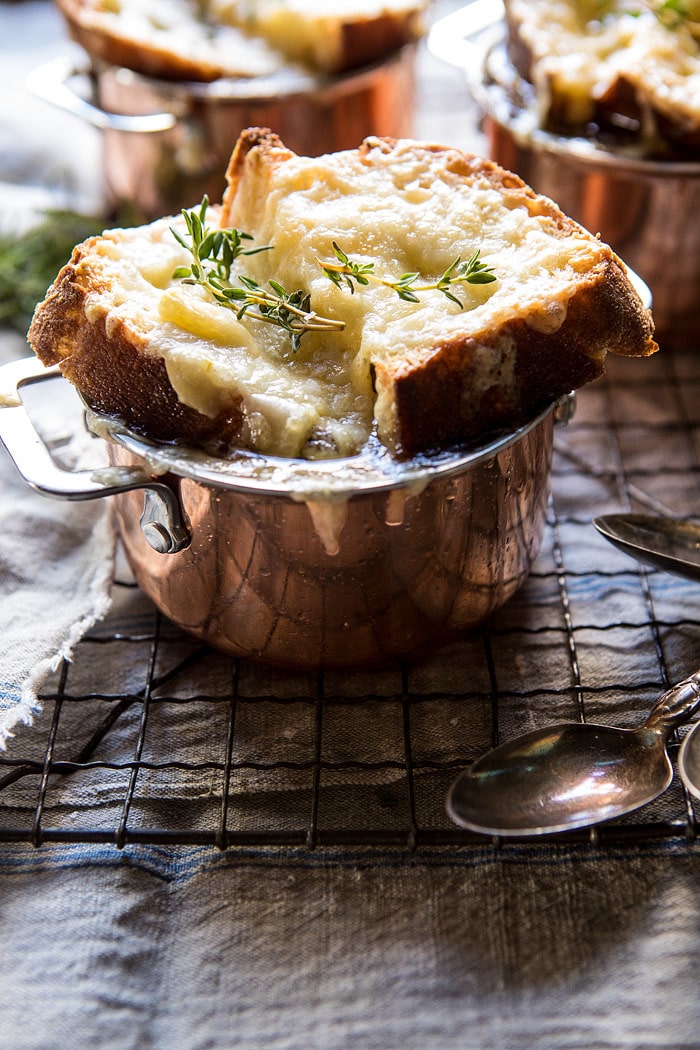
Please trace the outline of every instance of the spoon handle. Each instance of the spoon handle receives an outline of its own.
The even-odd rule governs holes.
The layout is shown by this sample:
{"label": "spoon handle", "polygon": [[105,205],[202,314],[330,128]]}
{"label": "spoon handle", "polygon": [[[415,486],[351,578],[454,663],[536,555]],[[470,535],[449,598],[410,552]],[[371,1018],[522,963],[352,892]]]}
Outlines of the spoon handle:
{"label": "spoon handle", "polygon": [[700,671],[699,670],[672,687],[662,695],[652,709],[643,727],[661,732],[664,737],[668,737],[674,728],[689,720],[700,705]]}

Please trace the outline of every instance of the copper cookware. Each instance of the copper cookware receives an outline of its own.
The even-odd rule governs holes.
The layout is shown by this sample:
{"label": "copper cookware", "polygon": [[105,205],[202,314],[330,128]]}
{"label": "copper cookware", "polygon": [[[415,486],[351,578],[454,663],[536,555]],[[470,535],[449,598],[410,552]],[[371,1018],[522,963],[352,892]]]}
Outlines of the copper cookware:
{"label": "copper cookware", "polygon": [[475,451],[441,453],[400,463],[379,447],[351,459],[313,462],[277,459],[244,452],[222,461],[191,450],[154,444],[103,417],[89,416],[91,429],[106,438],[111,468],[68,475],[42,450],[22,403],[22,388],[56,374],[29,358],[0,369],[2,392],[9,391],[0,410],[0,436],[26,481],[43,494],[75,500],[113,494],[119,533],[139,586],[174,623],[216,648],[284,667],[305,669],[376,664],[435,646],[476,626],[513,594],[527,577],[541,541],[548,490],[554,421],[566,419],[573,401],[567,397],[518,430],[494,439]]}
{"label": "copper cookware", "polygon": [[661,346],[687,345],[700,335],[700,222],[700,163],[694,161],[650,160],[631,149],[589,139],[554,135],[540,129],[531,89],[521,81],[507,58],[502,5],[496,0],[477,0],[434,25],[428,43],[433,54],[463,69],[468,89],[478,106],[490,156],[505,168],[516,172],[539,193],[554,199],[564,212],[601,237],[645,280],[653,294],[656,331]]}
{"label": "copper cookware", "polygon": [[252,126],[271,127],[293,151],[308,156],[356,147],[366,135],[406,137],[412,133],[415,81],[415,45],[410,44],[379,62],[341,75],[325,76],[291,70],[264,77],[217,80],[209,84],[161,80],[95,60],[82,66],[62,57],[35,70],[28,81],[34,93],[98,128],[101,132],[105,191],[110,207],[127,201],[147,219],[174,213],[199,201],[204,194],[219,200],[225,186],[224,175],[233,145],[242,129]]}

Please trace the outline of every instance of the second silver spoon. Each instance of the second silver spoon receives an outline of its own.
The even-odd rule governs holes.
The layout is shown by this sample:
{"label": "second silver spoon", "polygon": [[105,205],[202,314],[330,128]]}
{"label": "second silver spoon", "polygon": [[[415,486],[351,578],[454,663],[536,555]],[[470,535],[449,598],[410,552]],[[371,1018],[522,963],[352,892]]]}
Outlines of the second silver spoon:
{"label": "second silver spoon", "polygon": [[594,526],[604,537],[621,550],[643,562],[666,571],[695,580],[700,580],[700,527],[692,522],[649,515],[625,513],[597,516],[593,521]]}
{"label": "second silver spoon", "polygon": [[700,705],[700,670],[664,693],[642,725],[632,730],[588,723],[565,723],[539,729],[498,746],[457,777],[447,797],[447,813],[456,824],[484,833],[501,836],[533,836],[585,827],[634,811],[662,794],[672,782],[672,767],[665,746],[673,729],[691,718]]}

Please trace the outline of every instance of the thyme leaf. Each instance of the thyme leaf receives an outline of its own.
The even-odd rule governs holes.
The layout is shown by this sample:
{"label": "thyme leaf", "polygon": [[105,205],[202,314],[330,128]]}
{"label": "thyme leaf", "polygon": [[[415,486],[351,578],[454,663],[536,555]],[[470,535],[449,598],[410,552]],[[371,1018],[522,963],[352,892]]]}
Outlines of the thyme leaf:
{"label": "thyme leaf", "polygon": [[418,293],[437,290],[463,310],[463,303],[453,291],[453,286],[461,284],[483,285],[494,282],[497,278],[491,267],[480,260],[480,249],[476,249],[465,262],[459,255],[434,282],[418,284],[421,275],[417,272],[407,272],[394,279],[376,274],[373,262],[361,263],[353,260],[333,241],[334,262],[317,260],[325,276],[340,289],[345,284],[353,295],[357,286],[367,286],[373,281],[393,290],[401,300],[413,303],[421,302]]}

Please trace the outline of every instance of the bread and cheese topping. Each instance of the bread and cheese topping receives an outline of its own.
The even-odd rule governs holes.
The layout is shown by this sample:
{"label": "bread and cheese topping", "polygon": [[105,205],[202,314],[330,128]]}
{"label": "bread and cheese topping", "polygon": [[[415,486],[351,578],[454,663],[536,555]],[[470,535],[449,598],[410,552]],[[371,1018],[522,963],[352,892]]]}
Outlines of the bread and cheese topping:
{"label": "bread and cheese topping", "polygon": [[648,154],[670,149],[696,151],[700,146],[700,3],[696,0],[670,3],[663,0],[506,0],[509,54],[519,72],[534,85],[541,126],[552,131],[582,133],[597,128],[640,143]]}
{"label": "bread and cheese topping", "polygon": [[[230,271],[230,287],[281,288],[308,296],[309,310],[328,324],[319,331],[312,325],[295,344],[286,327],[256,319],[257,310],[221,306],[207,288],[173,275],[193,260],[172,229],[186,242],[184,217],[162,219],[141,228],[109,231],[78,246],[35,314],[28,338],[44,363],[58,363],[95,409],[119,416],[149,436],[220,449],[239,445],[272,455],[312,458],[353,455],[376,429],[381,441],[399,455],[409,455],[519,425],[557,397],[601,374],[607,352],[642,356],[654,352],[653,323],[614,253],[515,176],[490,162],[452,148],[406,140],[367,139],[358,149],[312,158],[296,156],[266,129],[250,129],[241,136],[230,161],[225,201],[204,216],[210,227],[246,231],[258,253],[238,255]],[[495,280],[438,287],[457,259],[468,261],[476,254]],[[364,283],[328,277],[340,256],[368,275]],[[407,274],[415,302],[397,292]]]}
{"label": "bread and cheese topping", "polygon": [[313,0],[178,0],[56,0],[72,36],[94,58],[144,74],[164,78],[207,82],[223,77],[250,77],[271,75],[291,64],[316,73],[339,73],[382,58],[421,35],[427,0],[337,0],[332,5]]}

